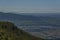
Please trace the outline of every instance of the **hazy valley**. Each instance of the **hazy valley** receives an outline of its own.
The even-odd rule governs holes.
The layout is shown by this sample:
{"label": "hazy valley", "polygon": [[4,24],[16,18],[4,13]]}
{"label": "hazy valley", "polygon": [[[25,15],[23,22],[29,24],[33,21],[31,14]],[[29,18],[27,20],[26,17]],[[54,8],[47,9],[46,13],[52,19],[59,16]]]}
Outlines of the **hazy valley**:
{"label": "hazy valley", "polygon": [[[45,39],[56,39],[60,38],[60,21],[59,17],[60,19],[60,14],[59,13],[57,14],[50,14],[50,16],[47,15],[47,13],[44,17],[43,15],[45,14],[42,14],[42,16],[29,15],[21,14],[7,13],[0,12],[0,21],[7,21],[15,23],[15,25],[19,28],[20,28],[25,31],[35,36]],[[40,13],[39,15],[41,15]],[[37,14],[37,13],[36,12],[36,14]],[[51,17],[51,15],[52,15],[52,16]],[[38,36],[38,34],[39,34],[39,35]]]}

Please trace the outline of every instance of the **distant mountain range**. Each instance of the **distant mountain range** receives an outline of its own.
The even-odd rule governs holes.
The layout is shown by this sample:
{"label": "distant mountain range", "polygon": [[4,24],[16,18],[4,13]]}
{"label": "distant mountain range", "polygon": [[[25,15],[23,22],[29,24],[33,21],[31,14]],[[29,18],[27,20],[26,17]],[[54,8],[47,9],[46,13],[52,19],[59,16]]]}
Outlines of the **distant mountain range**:
{"label": "distant mountain range", "polygon": [[[4,20],[4,21],[11,21],[17,24],[17,25],[22,26],[22,25],[27,25],[28,24],[30,27],[31,25],[35,25],[36,26],[36,25],[39,25],[40,26],[40,25],[43,25],[46,26],[47,24],[48,26],[59,26],[60,23],[60,21],[59,21],[60,19],[59,19],[60,18],[60,15],[58,16],[59,13],[58,14],[55,13],[54,15],[54,17],[52,17],[53,13],[50,14],[51,16],[48,15],[48,13],[44,14],[41,13],[41,14],[38,14],[42,16],[33,16],[33,15],[22,15],[23,13],[20,14],[16,14],[16,13],[15,14],[14,13],[3,13],[3,12],[0,12],[0,20]],[[29,14],[29,13],[25,13],[25,14]],[[37,13],[34,13],[38,15]],[[33,13],[30,13],[33,14]],[[45,16],[46,15],[46,16]],[[56,21],[57,21],[57,22]],[[23,23],[24,22],[24,23]],[[56,23],[55,22],[56,22]]]}
{"label": "distant mountain range", "polygon": [[[32,15],[32,16],[38,16],[39,17],[39,16],[42,16],[45,17],[45,16],[51,16],[51,17],[60,17],[60,13],[20,13],[20,14],[22,14],[22,15]],[[19,13],[18,13],[19,14]]]}

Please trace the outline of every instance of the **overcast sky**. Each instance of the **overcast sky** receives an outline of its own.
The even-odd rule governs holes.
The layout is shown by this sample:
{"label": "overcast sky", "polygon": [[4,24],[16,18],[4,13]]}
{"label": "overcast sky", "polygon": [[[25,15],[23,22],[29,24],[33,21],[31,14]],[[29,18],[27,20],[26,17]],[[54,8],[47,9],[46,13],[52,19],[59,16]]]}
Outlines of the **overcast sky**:
{"label": "overcast sky", "polygon": [[0,11],[5,12],[16,12],[21,13],[19,12],[26,13],[56,13],[60,12],[60,0],[0,0]]}

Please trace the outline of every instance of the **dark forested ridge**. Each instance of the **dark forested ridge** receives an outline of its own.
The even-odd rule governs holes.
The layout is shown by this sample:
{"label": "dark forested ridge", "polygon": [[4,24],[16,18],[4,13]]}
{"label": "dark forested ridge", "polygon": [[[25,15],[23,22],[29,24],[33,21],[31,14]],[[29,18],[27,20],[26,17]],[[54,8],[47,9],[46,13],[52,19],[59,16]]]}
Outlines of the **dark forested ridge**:
{"label": "dark forested ridge", "polygon": [[29,33],[25,32],[22,30],[16,27],[13,23],[9,22],[1,22],[0,20],[0,40],[43,40],[40,38],[38,38],[28,34]]}
{"label": "dark forested ridge", "polygon": [[[55,26],[60,26],[59,23],[60,25],[60,14],[59,13],[55,13],[54,15],[54,13],[50,13],[42,14],[43,13],[39,14],[41,16],[39,16],[27,15],[22,15],[22,12],[21,14],[11,13],[6,13],[0,12],[0,20],[9,21],[18,22],[15,24],[24,25],[22,24],[27,25],[36,25],[34,26],[38,25],[42,25],[46,26],[44,25]],[[39,13],[36,13],[34,14],[38,14]],[[25,12],[24,14],[26,14]],[[33,14],[32,12],[31,14]],[[48,15],[49,14],[51,15]],[[45,15],[45,16],[44,17],[44,15]],[[23,24],[23,22],[24,22],[24,23]]]}

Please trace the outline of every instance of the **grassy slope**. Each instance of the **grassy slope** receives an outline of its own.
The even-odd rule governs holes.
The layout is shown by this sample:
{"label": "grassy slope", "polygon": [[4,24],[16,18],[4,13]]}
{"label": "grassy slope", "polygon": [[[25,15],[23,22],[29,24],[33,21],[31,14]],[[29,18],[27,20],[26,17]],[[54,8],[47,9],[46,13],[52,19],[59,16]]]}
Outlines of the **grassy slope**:
{"label": "grassy slope", "polygon": [[10,22],[0,22],[0,40],[43,40],[40,38],[38,38],[31,35],[18,28],[12,23]]}

